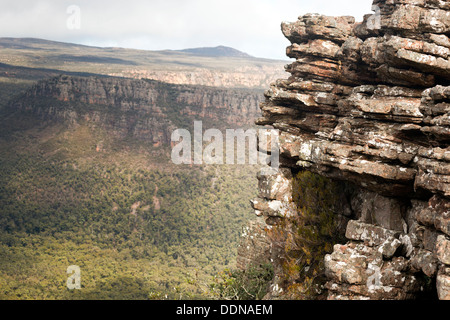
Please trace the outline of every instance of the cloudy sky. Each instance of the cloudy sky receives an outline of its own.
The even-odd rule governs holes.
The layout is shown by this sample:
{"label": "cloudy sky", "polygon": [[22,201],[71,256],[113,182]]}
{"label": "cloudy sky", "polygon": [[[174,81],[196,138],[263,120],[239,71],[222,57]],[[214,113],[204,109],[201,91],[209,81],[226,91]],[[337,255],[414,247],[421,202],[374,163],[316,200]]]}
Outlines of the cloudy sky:
{"label": "cloudy sky", "polygon": [[371,0],[222,0],[99,0],[0,0],[0,37],[32,37],[97,46],[121,47],[153,50],[176,49],[223,45],[233,47],[257,57],[285,59],[285,47],[289,44],[280,31],[281,21],[295,21],[299,15],[310,13],[319,13],[329,15],[353,15],[360,22],[364,14],[371,13]]}

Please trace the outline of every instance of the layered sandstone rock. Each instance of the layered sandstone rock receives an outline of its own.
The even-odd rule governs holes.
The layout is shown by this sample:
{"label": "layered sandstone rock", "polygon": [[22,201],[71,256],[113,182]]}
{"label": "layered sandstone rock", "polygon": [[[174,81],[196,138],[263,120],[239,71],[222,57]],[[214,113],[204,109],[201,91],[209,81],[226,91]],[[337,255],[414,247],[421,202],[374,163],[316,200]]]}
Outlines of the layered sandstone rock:
{"label": "layered sandstone rock", "polygon": [[376,14],[366,16],[361,24],[350,17],[329,17],[313,14],[302,16],[295,23],[282,23],[282,31],[292,44],[287,50],[287,55],[296,60],[286,68],[292,76],[272,84],[265,94],[267,100],[260,105],[264,116],[256,121],[259,125],[270,125],[280,130],[281,171],[271,178],[281,182],[276,185],[260,185],[261,192],[256,211],[267,218],[269,224],[277,223],[275,219],[290,219],[284,208],[292,206],[291,191],[287,187],[294,171],[307,170],[335,180],[345,181],[355,187],[348,195],[351,214],[340,212],[352,219],[348,224],[345,235],[349,242],[344,245],[336,244],[333,252],[325,257],[325,270],[327,279],[328,299],[407,299],[420,296],[430,282],[437,287],[433,290],[442,299],[450,299],[450,146],[450,5],[448,1],[426,0],[375,0],[372,8]]}

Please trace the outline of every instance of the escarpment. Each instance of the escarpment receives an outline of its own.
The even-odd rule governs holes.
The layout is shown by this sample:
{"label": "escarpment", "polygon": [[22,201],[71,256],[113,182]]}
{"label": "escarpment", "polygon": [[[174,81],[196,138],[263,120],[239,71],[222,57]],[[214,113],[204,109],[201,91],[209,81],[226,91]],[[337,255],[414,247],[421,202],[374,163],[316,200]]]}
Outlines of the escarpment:
{"label": "escarpment", "polygon": [[[275,82],[265,93],[266,100],[260,105],[263,116],[255,122],[260,125],[270,125],[280,130],[280,171],[260,177],[260,198],[253,202],[256,213],[266,219],[268,230],[282,226],[285,231],[284,244],[277,243],[286,253],[295,250],[288,240],[299,233],[294,229],[296,217],[303,214],[302,208],[294,198],[296,175],[307,170],[342,186],[338,188],[339,205],[332,208],[346,241],[334,243],[322,259],[324,280],[317,287],[327,299],[402,299],[429,298],[450,299],[450,32],[450,2],[434,0],[374,0],[372,9],[376,14],[366,15],[362,23],[356,23],[352,17],[331,17],[314,14],[302,15],[295,23],[282,23],[282,32],[292,44],[287,49],[287,55],[296,60],[285,68],[292,76]],[[276,275],[268,298],[290,298],[289,287],[305,280],[301,271],[287,277],[279,250],[273,250],[272,258]],[[298,270],[313,268],[311,261],[306,261]]]}
{"label": "escarpment", "polygon": [[151,142],[158,146],[170,146],[172,131],[178,128],[187,128],[193,125],[193,121],[201,119],[207,124],[216,127],[252,126],[256,118],[262,114],[258,106],[263,99],[261,90],[220,88],[201,86],[170,84],[152,80],[142,80],[106,77],[78,77],[63,75],[50,79],[40,81],[10,104],[4,112],[10,113],[13,118],[16,114],[21,115],[27,112],[38,118],[40,122],[59,120],[74,124],[85,122],[92,126],[106,129],[111,134],[121,138],[130,137]]}

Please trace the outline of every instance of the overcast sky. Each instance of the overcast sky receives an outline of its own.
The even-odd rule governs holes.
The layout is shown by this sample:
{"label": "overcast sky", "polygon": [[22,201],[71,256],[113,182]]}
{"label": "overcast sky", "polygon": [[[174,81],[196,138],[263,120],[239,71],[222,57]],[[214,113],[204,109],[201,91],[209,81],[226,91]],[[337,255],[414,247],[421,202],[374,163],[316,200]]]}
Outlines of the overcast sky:
{"label": "overcast sky", "polygon": [[289,44],[280,31],[281,21],[295,21],[299,15],[310,13],[319,13],[327,15],[353,15],[360,22],[364,14],[371,13],[372,0],[226,0],[98,0],[0,0],[0,37],[32,37],[97,46],[123,47],[154,50],[175,49],[223,45],[232,47],[258,57],[281,59],[285,59],[285,47]]}

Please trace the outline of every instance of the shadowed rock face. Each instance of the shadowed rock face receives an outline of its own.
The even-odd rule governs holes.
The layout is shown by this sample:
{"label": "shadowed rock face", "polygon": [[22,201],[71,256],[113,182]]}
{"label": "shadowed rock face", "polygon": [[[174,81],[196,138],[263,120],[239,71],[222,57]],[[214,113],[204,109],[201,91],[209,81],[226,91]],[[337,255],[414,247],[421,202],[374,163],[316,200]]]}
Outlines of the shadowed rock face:
{"label": "shadowed rock face", "polygon": [[[436,282],[438,298],[450,299],[450,267],[449,263],[450,213],[450,2],[434,0],[401,0],[387,1],[375,0],[372,8],[376,14],[365,16],[363,23],[356,23],[352,17],[330,17],[313,14],[302,16],[295,22],[282,24],[283,34],[293,43],[287,50],[287,55],[297,60],[286,67],[291,77],[275,82],[265,93],[266,101],[260,105],[264,116],[257,120],[257,124],[273,126],[281,131],[280,148],[282,170],[275,174],[279,179],[288,181],[292,172],[308,170],[335,180],[345,181],[357,186],[350,196],[352,219],[346,229],[347,245],[335,245],[333,253],[325,257],[325,269],[329,299],[406,299],[418,297],[424,289],[423,279]],[[283,217],[283,213],[257,210],[273,223],[273,217]],[[272,200],[263,196],[258,200],[259,208],[269,207],[262,204]],[[290,198],[290,192],[283,186],[286,200]]]}
{"label": "shadowed rock face", "polygon": [[180,125],[187,127],[193,124],[193,120],[203,120],[219,127],[249,127],[261,113],[258,106],[263,99],[262,90],[218,88],[202,86],[177,85],[148,80],[143,80],[103,77],[74,77],[66,75],[40,81],[9,106],[7,112],[26,111],[38,116],[42,121],[63,120],[73,124],[84,121],[94,126],[107,128],[113,135],[122,138],[129,136],[141,140],[145,140],[159,146],[171,146],[171,133]]}

